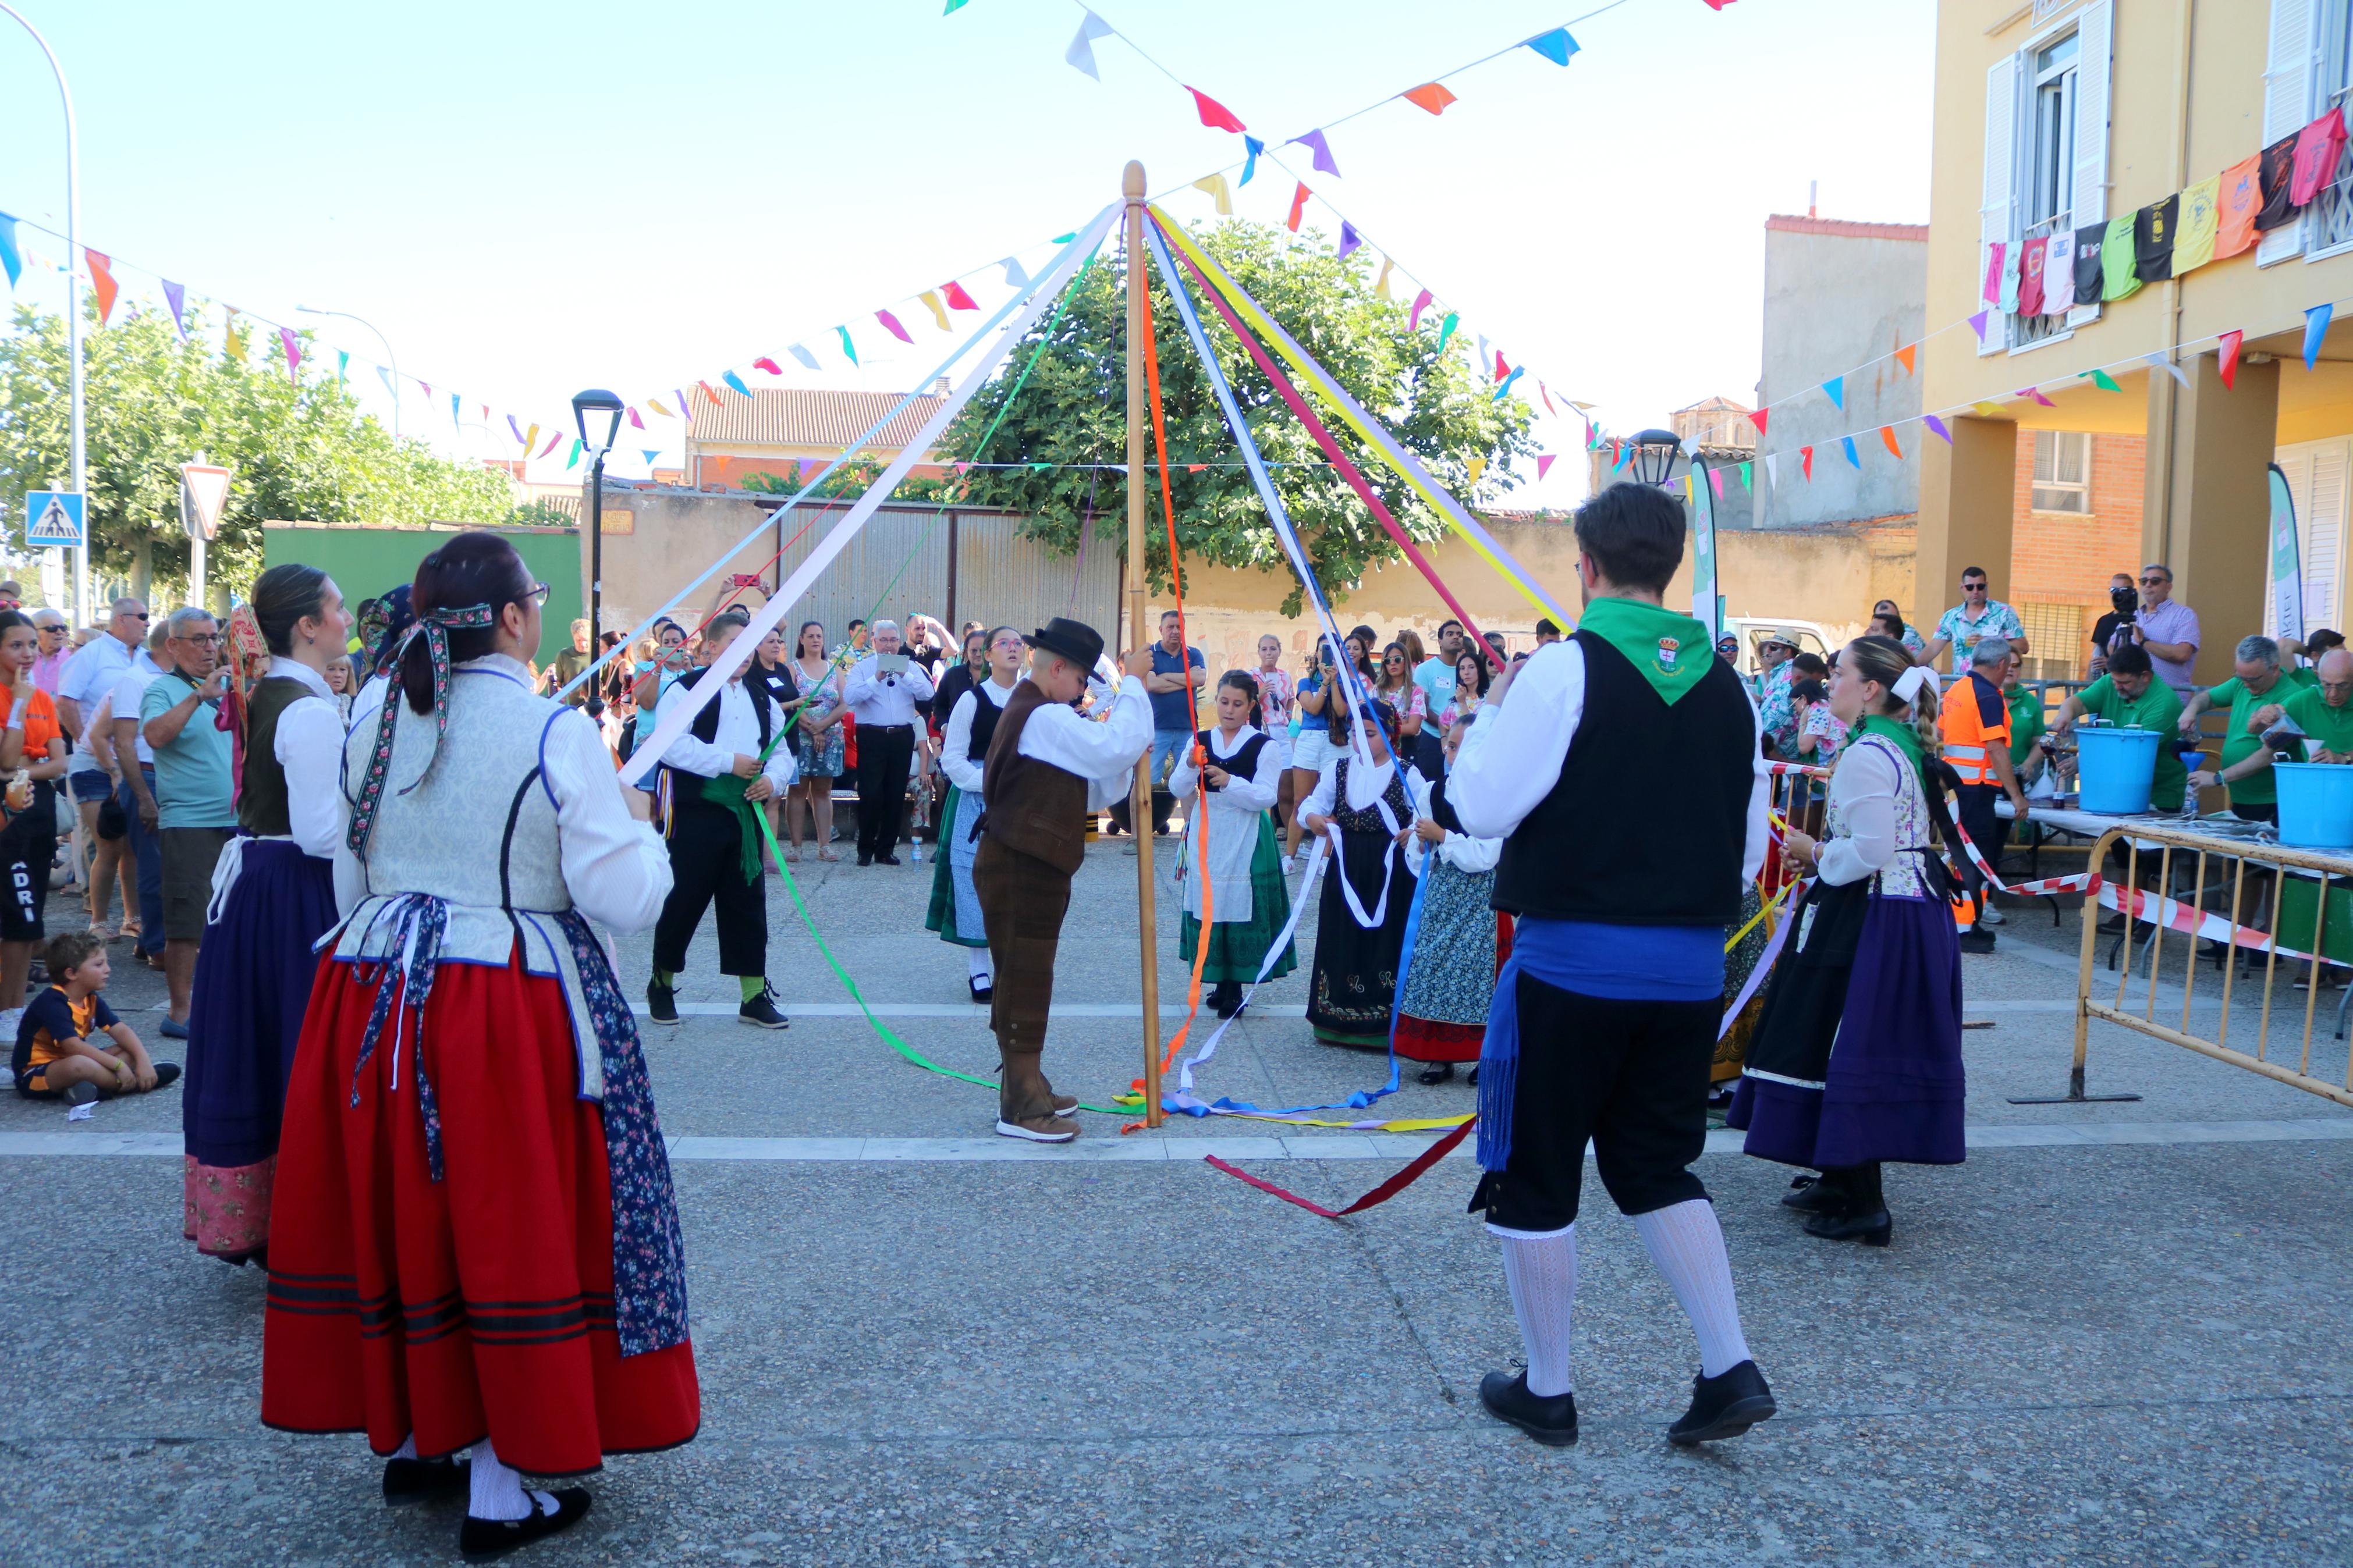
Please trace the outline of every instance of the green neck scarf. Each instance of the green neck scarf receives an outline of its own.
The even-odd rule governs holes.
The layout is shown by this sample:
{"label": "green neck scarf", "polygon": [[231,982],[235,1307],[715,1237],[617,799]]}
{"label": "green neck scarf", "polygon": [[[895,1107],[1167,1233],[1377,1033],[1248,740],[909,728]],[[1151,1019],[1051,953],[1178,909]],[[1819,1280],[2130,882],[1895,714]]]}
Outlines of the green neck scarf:
{"label": "green neck scarf", "polygon": [[1922,772],[1924,755],[1917,731],[1911,725],[1882,714],[1873,713],[1863,717],[1860,728],[1863,732],[1880,735],[1893,742],[1908,760],[1916,774]]}
{"label": "green neck scarf", "polygon": [[1670,706],[1694,689],[1713,664],[1715,655],[1706,628],[1698,620],[1658,605],[1620,597],[1600,597],[1588,602],[1579,628],[1602,638],[1624,656]]}

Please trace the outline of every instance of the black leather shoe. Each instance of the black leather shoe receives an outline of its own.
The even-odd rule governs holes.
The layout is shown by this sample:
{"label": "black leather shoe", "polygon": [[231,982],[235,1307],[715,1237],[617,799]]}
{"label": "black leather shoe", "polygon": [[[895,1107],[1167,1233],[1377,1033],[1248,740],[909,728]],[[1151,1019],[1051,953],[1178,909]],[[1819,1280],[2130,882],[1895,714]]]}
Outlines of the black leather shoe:
{"label": "black leather shoe", "polygon": [[676,1007],[674,988],[650,983],[648,989],[649,1014],[652,1023],[676,1026],[681,1020]]}
{"label": "black leather shoe", "polygon": [[429,1460],[396,1458],[386,1460],[382,1482],[384,1500],[387,1506],[408,1506],[466,1491],[470,1485],[470,1464],[448,1457]]}
{"label": "black leather shoe", "polygon": [[1892,1236],[1892,1219],[1885,1206],[1874,1205],[1867,1209],[1819,1213],[1808,1220],[1804,1228],[1809,1235],[1824,1239],[1862,1242],[1868,1246],[1883,1247],[1889,1245]]}
{"label": "black leather shoe", "polygon": [[1792,1181],[1790,1190],[1783,1194],[1779,1201],[1783,1205],[1809,1214],[1831,1212],[1840,1205],[1842,1197],[1833,1185],[1816,1176],[1800,1176]]}
{"label": "black leather shoe", "polygon": [[1549,1447],[1573,1446],[1577,1436],[1576,1410],[1572,1393],[1553,1396],[1535,1396],[1528,1391],[1525,1373],[1508,1375],[1498,1371],[1485,1373],[1479,1389],[1482,1404],[1496,1417],[1517,1427],[1535,1440]]}
{"label": "black leather shoe", "polygon": [[1959,951],[1968,953],[1992,953],[1995,950],[1996,940],[1993,931],[1978,929],[1974,929],[1961,933],[1957,940]]}
{"label": "black leather shoe", "polygon": [[971,1000],[976,1005],[990,1005],[993,1001],[994,991],[993,983],[986,986],[976,980],[968,980]]}
{"label": "black leather shoe", "polygon": [[743,1002],[739,1009],[739,1021],[748,1026],[774,1030],[788,1027],[788,1020],[774,1005],[772,989],[764,988],[762,992]]}
{"label": "black leather shoe", "polygon": [[1693,1401],[1685,1415],[1668,1429],[1669,1441],[1682,1447],[1735,1437],[1746,1432],[1750,1426],[1775,1415],[1778,1407],[1755,1361],[1748,1359],[1713,1379],[1703,1375],[1694,1378]]}
{"label": "black leather shoe", "polygon": [[1451,1080],[1455,1075],[1454,1066],[1451,1063],[1438,1063],[1425,1068],[1418,1076],[1418,1081],[1426,1086],[1436,1086]]}
{"label": "black leather shoe", "polygon": [[466,1562],[487,1562],[570,1527],[589,1513],[591,1500],[586,1489],[574,1488],[553,1493],[556,1505],[553,1512],[543,1510],[536,1498],[526,1492],[534,1512],[519,1521],[491,1521],[468,1516],[461,1527],[459,1550]]}
{"label": "black leather shoe", "polygon": [[901,859],[894,854],[884,854],[877,857],[876,864],[895,867],[902,865]]}

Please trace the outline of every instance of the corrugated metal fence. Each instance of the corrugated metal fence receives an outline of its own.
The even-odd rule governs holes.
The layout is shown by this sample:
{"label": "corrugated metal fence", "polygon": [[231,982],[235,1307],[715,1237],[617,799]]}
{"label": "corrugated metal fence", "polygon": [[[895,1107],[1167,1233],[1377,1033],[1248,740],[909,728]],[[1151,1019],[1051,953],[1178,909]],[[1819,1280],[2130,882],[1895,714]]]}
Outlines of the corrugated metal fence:
{"label": "corrugated metal fence", "polygon": [[[1039,542],[1018,537],[1018,516],[1008,512],[886,507],[880,510],[787,617],[787,637],[804,620],[820,620],[836,641],[852,617],[905,619],[910,613],[927,613],[954,627],[965,620],[1016,625],[1026,632],[1055,616],[1071,616],[1095,626],[1113,642],[1120,584],[1118,519],[1095,520],[1081,556],[1058,558]],[[842,507],[810,529],[765,575],[775,584],[796,569],[838,521]],[[806,509],[788,515],[787,538],[807,520]]]}

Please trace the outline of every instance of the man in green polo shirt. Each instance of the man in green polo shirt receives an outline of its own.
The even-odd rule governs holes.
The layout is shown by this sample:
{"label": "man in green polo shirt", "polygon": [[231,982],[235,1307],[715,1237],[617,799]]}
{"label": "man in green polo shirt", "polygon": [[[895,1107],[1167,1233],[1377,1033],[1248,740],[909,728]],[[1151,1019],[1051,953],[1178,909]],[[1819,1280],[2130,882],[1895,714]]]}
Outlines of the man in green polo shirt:
{"label": "man in green polo shirt", "polygon": [[[2263,706],[2252,718],[2257,733],[2275,724],[2283,714],[2294,720],[2311,743],[2309,760],[2320,763],[2353,763],[2353,653],[2338,647],[2324,654],[2318,668],[2317,689],[2297,688],[2278,703]],[[2268,760],[2269,747],[2261,747]]]}
{"label": "man in green polo shirt", "polygon": [[2218,765],[2200,771],[2200,787],[2211,787],[2217,782],[2228,787],[2232,815],[2246,820],[2276,822],[2276,795],[2270,756],[2251,722],[2259,708],[2282,702],[2297,685],[2282,674],[2279,646],[2268,637],[2253,634],[2241,640],[2234,650],[2234,679],[2193,696],[2179,721],[2183,738],[2195,742],[2199,718],[2209,707],[2230,710]]}
{"label": "man in green polo shirt", "polygon": [[2053,729],[2057,734],[2070,733],[2078,719],[2088,715],[2118,726],[2155,731],[2161,738],[2153,775],[2150,806],[2155,811],[2179,811],[2183,805],[2189,773],[2172,745],[2181,714],[2181,702],[2168,684],[2157,679],[2147,652],[2136,644],[2122,644],[2109,653],[2107,673],[2065,700]]}
{"label": "man in green polo shirt", "polygon": [[2011,660],[2003,685],[2010,717],[2011,769],[2022,784],[2031,781],[2041,772],[2041,759],[2037,743],[2047,729],[2042,693],[2021,685],[2019,660]]}

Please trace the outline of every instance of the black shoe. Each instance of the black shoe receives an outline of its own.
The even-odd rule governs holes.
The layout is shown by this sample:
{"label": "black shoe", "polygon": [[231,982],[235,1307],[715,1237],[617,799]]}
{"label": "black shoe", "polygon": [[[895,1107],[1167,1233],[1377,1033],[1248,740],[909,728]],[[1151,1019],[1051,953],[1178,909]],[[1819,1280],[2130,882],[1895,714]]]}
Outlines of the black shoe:
{"label": "black shoe", "polygon": [[681,1022],[675,1001],[674,988],[651,982],[648,989],[649,1014],[653,1023],[674,1026]]}
{"label": "black shoe", "polygon": [[160,1089],[176,1081],[184,1074],[181,1064],[171,1062],[160,1062],[153,1064],[156,1078],[155,1089]]}
{"label": "black shoe", "polygon": [[469,1562],[487,1562],[575,1524],[590,1511],[591,1498],[586,1489],[574,1488],[553,1493],[556,1505],[553,1511],[544,1510],[536,1498],[526,1493],[534,1512],[520,1521],[490,1521],[469,1515],[462,1525],[459,1543],[462,1558]]}
{"label": "black shoe", "polygon": [[1682,1447],[1736,1437],[1755,1424],[1775,1415],[1778,1406],[1755,1361],[1748,1359],[1714,1378],[1694,1377],[1693,1402],[1684,1415],[1667,1431],[1670,1442]]}
{"label": "black shoe", "polygon": [[1567,1447],[1577,1441],[1577,1415],[1572,1394],[1539,1397],[1528,1392],[1525,1373],[1509,1375],[1498,1371],[1485,1373],[1479,1389],[1481,1403],[1496,1417],[1517,1427],[1540,1443],[1554,1447]]}
{"label": "black shoe", "polygon": [[2119,910],[2104,917],[2099,921],[2096,929],[2099,933],[2105,934],[2120,933],[2126,929],[2126,916]]}
{"label": "black shoe", "polygon": [[893,867],[902,865],[901,859],[894,854],[886,853],[876,858],[878,864]]}
{"label": "black shoe", "polygon": [[783,1029],[788,1026],[788,1019],[773,1005],[773,989],[765,987],[760,993],[744,1002],[739,1008],[739,1021],[748,1026],[768,1029]]}
{"label": "black shoe", "polygon": [[1974,953],[1989,953],[1995,951],[1996,939],[1992,931],[1980,929],[1974,929],[1961,933],[1957,939],[1959,950],[1964,952]]}
{"label": "black shoe", "polygon": [[397,1458],[387,1459],[382,1479],[385,1504],[395,1507],[413,1505],[464,1491],[470,1487],[470,1463],[448,1457],[429,1460]]}
{"label": "black shoe", "polygon": [[1241,988],[1238,982],[1220,982],[1211,992],[1210,1001],[1216,1016],[1221,1019],[1229,1019],[1240,1010],[1242,1003]]}
{"label": "black shoe", "polygon": [[985,985],[976,979],[967,979],[972,1002],[976,1005],[990,1005],[993,1001],[994,990],[993,984]]}
{"label": "black shoe", "polygon": [[1892,1219],[1884,1205],[1874,1205],[1867,1208],[1819,1213],[1808,1220],[1804,1228],[1809,1235],[1824,1239],[1862,1242],[1868,1246],[1883,1247],[1889,1245],[1892,1236]]}
{"label": "black shoe", "polygon": [[1454,1066],[1451,1063],[1438,1063],[1425,1068],[1418,1076],[1419,1082],[1426,1086],[1439,1085],[1451,1080],[1455,1075]]}
{"label": "black shoe", "polygon": [[1842,1204],[1842,1195],[1833,1184],[1818,1176],[1800,1176],[1792,1181],[1790,1188],[1779,1200],[1782,1205],[1810,1215],[1834,1211]]}
{"label": "black shoe", "polygon": [[857,865],[862,868],[871,866],[873,862],[873,858],[870,852],[860,851],[858,856]]}
{"label": "black shoe", "polygon": [[1474,1064],[1471,1068],[1467,1076],[1467,1080],[1470,1086],[1476,1088],[1479,1081],[1479,1067]]}

